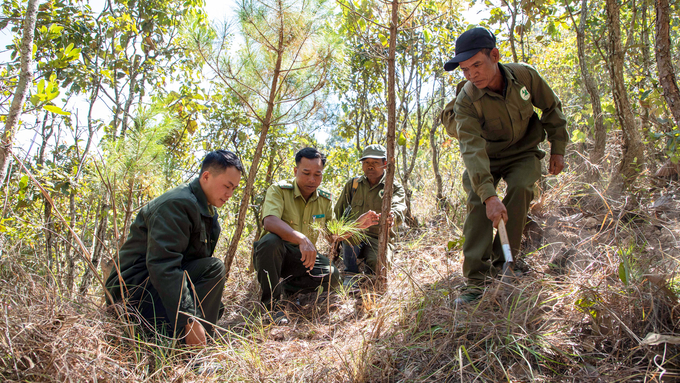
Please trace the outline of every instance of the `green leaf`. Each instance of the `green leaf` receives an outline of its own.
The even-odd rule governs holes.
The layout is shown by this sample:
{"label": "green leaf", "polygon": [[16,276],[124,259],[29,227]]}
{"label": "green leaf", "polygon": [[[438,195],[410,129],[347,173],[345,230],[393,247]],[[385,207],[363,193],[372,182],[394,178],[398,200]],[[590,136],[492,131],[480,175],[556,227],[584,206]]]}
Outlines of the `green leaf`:
{"label": "green leaf", "polygon": [[426,43],[430,41],[431,39],[431,35],[429,31],[430,30],[424,29],[423,31],[424,39]]}
{"label": "green leaf", "polygon": [[35,106],[37,106],[41,101],[40,97],[36,95],[32,95],[29,99],[30,102]]}
{"label": "green leaf", "polygon": [[618,268],[618,272],[620,280],[624,283],[624,285],[628,286],[628,275],[624,262],[621,262]]}
{"label": "green leaf", "polygon": [[52,105],[46,105],[42,107],[44,108],[44,109],[50,112],[61,115],[67,115],[67,116],[71,114],[70,112],[63,111],[62,109],[56,106]]}
{"label": "green leaf", "polygon": [[385,35],[383,34],[379,34],[378,36],[383,46],[387,47],[388,45],[388,41]]}
{"label": "green leaf", "polygon": [[76,48],[71,51],[69,55],[71,59],[76,59],[78,58],[81,51],[81,48]]}
{"label": "green leaf", "polygon": [[403,133],[404,132],[400,132],[400,134],[398,140],[398,145],[403,146],[406,144],[406,138]]}
{"label": "green leaf", "polygon": [[651,89],[644,91],[640,98],[641,101],[644,101],[649,95],[653,90],[654,89]]}
{"label": "green leaf", "polygon": [[571,136],[571,141],[575,143],[581,143],[585,142],[586,138],[586,135],[581,131],[577,129],[573,130]]}
{"label": "green leaf", "polygon": [[28,179],[29,179],[27,175],[23,175],[20,180],[19,185],[20,189],[24,189],[27,187],[28,183]]}

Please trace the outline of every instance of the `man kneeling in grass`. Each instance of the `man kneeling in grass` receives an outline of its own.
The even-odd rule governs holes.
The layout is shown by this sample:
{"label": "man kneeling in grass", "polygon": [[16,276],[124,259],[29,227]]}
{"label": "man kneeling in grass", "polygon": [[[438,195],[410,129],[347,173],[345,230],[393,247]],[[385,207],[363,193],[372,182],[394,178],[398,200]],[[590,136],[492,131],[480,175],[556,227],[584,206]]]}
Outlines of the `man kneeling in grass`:
{"label": "man kneeling in grass", "polygon": [[[332,219],[331,194],[320,187],[326,160],[325,156],[314,148],[304,148],[295,155],[294,179],[277,182],[269,187],[262,208],[263,225],[266,232],[254,245],[253,262],[262,291],[261,303],[271,314],[273,321],[279,324],[287,324],[288,320],[279,303],[284,290],[290,293],[306,290],[312,290],[320,286],[336,287],[339,283],[339,273],[330,263],[329,258],[317,253],[316,244],[319,234],[315,227],[322,226]],[[370,226],[370,222],[378,216],[374,213],[360,217],[357,227],[364,228]]]}
{"label": "man kneeling in grass", "polygon": [[115,301],[125,303],[142,317],[147,328],[169,336],[182,336],[186,345],[205,345],[223,311],[221,301],[225,280],[225,267],[220,259],[212,257],[220,232],[216,209],[222,206],[233,194],[240,181],[243,168],[241,162],[231,151],[217,150],[207,154],[202,164],[199,177],[191,182],[168,191],[141,209],[130,229],[130,233],[106,282],[106,286]]}
{"label": "man kneeling in grass", "polygon": [[[381,145],[376,144],[365,147],[360,160],[364,175],[347,180],[334,209],[336,216],[340,217],[355,218],[368,212],[376,212],[377,218],[369,227],[363,239],[350,238],[343,242],[343,259],[345,267],[345,277],[343,283],[345,287],[350,288],[356,284],[359,271],[357,260],[364,259],[366,264],[368,273],[372,274],[377,271],[378,263],[378,248],[380,228],[378,224],[378,220],[382,211],[382,200],[387,162],[386,148]],[[393,192],[390,215],[387,220],[387,226],[390,230],[390,237],[394,238],[396,234],[393,228],[396,219],[398,225],[402,220],[406,210],[404,189],[396,180],[393,184]],[[388,249],[387,259],[391,261],[392,253],[392,244],[390,243]]]}

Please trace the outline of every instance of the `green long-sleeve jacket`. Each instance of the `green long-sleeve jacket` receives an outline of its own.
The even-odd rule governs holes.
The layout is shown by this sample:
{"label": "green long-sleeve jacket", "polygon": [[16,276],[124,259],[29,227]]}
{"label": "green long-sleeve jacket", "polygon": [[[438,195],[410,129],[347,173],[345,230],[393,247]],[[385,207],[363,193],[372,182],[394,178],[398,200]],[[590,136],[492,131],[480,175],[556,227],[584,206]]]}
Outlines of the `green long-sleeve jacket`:
{"label": "green long-sleeve jacket", "polygon": [[[358,180],[357,189],[352,196],[352,191],[353,178],[350,178],[346,183],[342,191],[334,208],[335,216],[340,218],[348,207],[352,207],[348,217],[353,220],[372,209],[377,213],[381,213],[382,209],[382,199],[384,186],[385,176],[378,183],[372,187],[366,177],[362,175]],[[395,220],[391,235],[395,235],[394,228],[403,222],[404,216],[406,209],[405,198],[405,194],[403,186],[395,180],[393,184],[393,193],[391,205],[391,212],[393,212]],[[366,235],[376,238],[379,237],[380,225],[373,225],[367,229]]]}
{"label": "green long-sleeve jacket", "polygon": [[[144,286],[148,283],[156,287],[170,320],[175,318],[178,309],[201,318],[201,312],[197,308],[182,270],[181,265],[189,261],[212,256],[220,233],[217,212],[209,204],[197,178],[190,183],[182,185],[163,194],[141,209],[130,229],[129,236],[119,252],[119,266],[120,274],[125,284],[122,295],[117,271],[115,265],[106,282],[106,286],[116,302],[122,300],[123,294],[132,301],[140,298],[141,290],[136,286]],[[186,324],[187,316],[179,314],[176,328],[181,328]]]}
{"label": "green long-sleeve jacket", "polygon": [[[503,65],[499,63],[499,67],[506,80],[505,96],[486,89],[479,89],[473,86],[468,88],[472,90],[469,95],[464,89],[458,94],[454,108],[460,150],[474,191],[482,201],[496,195],[490,168],[490,160],[511,158],[534,150],[541,156],[545,155],[536,146],[547,137],[551,145],[551,154],[564,155],[569,138],[566,128],[566,119],[562,111],[561,102],[549,86],[533,67],[523,64],[531,78],[531,86],[525,86]],[[483,116],[479,116],[473,103],[480,99]],[[543,112],[540,120],[534,110],[534,106]]]}

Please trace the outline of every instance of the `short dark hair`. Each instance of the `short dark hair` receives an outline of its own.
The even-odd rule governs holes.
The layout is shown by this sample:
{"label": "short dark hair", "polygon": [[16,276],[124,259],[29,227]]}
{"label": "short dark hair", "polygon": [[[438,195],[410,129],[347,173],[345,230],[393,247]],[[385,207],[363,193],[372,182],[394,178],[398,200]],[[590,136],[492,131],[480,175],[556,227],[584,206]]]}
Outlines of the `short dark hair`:
{"label": "short dark hair", "polygon": [[236,168],[239,172],[243,173],[243,166],[240,160],[233,152],[225,150],[214,150],[216,151],[209,152],[204,159],[201,166],[200,174],[202,174],[206,171],[214,170],[221,172],[230,167]]}
{"label": "short dark hair", "polygon": [[310,159],[320,158],[323,166],[325,166],[326,160],[326,156],[317,150],[316,148],[306,147],[297,152],[295,156],[295,160],[296,166],[300,164],[302,157]]}
{"label": "short dark hair", "polygon": [[485,55],[490,57],[490,54],[493,49],[491,48],[483,48],[479,50],[481,51],[479,52],[483,52]]}

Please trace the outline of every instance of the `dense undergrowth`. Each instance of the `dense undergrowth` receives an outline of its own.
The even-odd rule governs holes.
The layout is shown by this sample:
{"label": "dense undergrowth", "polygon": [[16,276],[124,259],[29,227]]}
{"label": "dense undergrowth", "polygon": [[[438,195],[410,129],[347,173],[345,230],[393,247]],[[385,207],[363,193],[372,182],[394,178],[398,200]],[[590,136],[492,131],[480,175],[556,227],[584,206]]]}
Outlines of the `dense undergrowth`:
{"label": "dense undergrowth", "polygon": [[[647,178],[644,187],[620,199],[612,199],[592,185],[564,176],[537,200],[531,211],[532,223],[528,224],[518,280],[510,286],[498,281],[488,287],[480,303],[458,308],[452,303],[464,281],[460,273],[460,212],[452,211],[423,219],[421,227],[404,232],[397,246],[396,261],[390,273],[387,293],[377,295],[366,282],[360,295],[340,291],[329,296],[324,292],[289,297],[287,308],[292,321],[289,326],[273,326],[256,310],[257,284],[250,272],[247,250],[236,261],[223,297],[228,311],[220,323],[221,335],[206,350],[194,353],[168,340],[151,340],[134,332],[135,327],[117,320],[111,309],[104,309],[102,296],[94,295],[84,299],[71,299],[68,292],[60,290],[59,276],[46,273],[44,266],[27,256],[5,252],[0,265],[0,373],[5,381],[152,381],[371,382],[497,382],[501,381],[650,382],[680,380],[680,348],[669,343],[647,345],[642,341],[649,333],[671,335],[679,331],[680,315],[676,274],[679,260],[680,210],[677,204],[678,183]],[[223,369],[212,375],[198,376],[192,366],[199,361],[211,361]]]}

